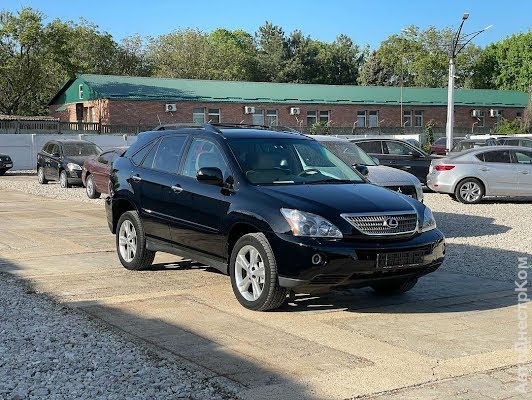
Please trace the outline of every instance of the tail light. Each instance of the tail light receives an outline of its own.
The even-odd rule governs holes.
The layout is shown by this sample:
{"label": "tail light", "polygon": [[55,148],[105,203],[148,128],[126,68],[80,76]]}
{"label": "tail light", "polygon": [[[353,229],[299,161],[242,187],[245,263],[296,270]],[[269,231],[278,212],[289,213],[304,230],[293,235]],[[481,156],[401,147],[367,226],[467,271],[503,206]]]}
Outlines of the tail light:
{"label": "tail light", "polygon": [[456,166],[452,165],[437,165],[433,168],[437,171],[446,171],[451,170]]}

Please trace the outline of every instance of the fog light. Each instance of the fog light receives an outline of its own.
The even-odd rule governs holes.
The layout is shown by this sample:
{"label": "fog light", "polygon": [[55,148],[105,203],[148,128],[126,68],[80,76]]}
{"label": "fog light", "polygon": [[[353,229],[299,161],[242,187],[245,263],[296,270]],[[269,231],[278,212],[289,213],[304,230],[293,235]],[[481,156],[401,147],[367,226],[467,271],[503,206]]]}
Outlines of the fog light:
{"label": "fog light", "polygon": [[319,254],[317,253],[312,256],[311,260],[314,265],[321,265],[323,262],[323,257]]}

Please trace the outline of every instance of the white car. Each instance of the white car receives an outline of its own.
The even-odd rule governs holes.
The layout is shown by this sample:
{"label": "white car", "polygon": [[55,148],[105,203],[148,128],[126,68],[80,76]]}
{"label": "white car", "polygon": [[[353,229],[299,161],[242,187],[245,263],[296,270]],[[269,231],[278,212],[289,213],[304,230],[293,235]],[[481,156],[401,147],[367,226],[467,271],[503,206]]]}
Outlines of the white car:
{"label": "white car", "polygon": [[427,178],[427,186],[435,192],[446,193],[463,203],[479,203],[484,196],[532,196],[532,149],[514,146],[487,146],[464,151],[448,157],[432,161]]}

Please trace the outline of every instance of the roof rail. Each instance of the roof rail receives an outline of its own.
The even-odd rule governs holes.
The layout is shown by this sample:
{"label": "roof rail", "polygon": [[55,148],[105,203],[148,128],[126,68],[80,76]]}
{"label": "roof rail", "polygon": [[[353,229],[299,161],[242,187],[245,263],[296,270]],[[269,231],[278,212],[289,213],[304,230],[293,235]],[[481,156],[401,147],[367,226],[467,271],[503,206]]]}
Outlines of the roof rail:
{"label": "roof rail", "polygon": [[293,128],[282,126],[270,126],[254,124],[234,123],[214,123],[209,125],[211,125],[214,127],[227,128],[236,128],[247,129],[251,128],[263,130],[268,130],[280,132],[291,133],[305,136],[299,131]]}

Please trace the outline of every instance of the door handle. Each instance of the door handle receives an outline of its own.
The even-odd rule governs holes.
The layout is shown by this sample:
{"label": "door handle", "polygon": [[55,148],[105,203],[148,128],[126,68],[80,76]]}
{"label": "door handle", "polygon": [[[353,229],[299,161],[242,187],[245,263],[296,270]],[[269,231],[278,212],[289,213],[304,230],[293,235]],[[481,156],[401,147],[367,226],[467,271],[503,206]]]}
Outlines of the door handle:
{"label": "door handle", "polygon": [[489,168],[487,167],[483,167],[479,168],[481,171],[489,171]]}
{"label": "door handle", "polygon": [[141,177],[137,175],[133,175],[132,177],[131,175],[131,179],[136,182],[140,182],[142,179]]}
{"label": "door handle", "polygon": [[176,193],[181,193],[183,190],[183,188],[178,185],[175,185],[171,186],[171,189]]}
{"label": "door handle", "polygon": [[519,171],[523,174],[526,175],[530,174],[530,172],[525,170],[523,171]]}
{"label": "door handle", "polygon": [[411,166],[404,166],[401,168],[406,169],[411,169]]}

